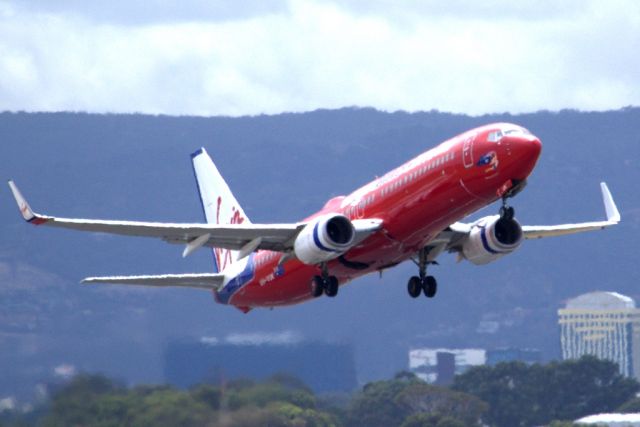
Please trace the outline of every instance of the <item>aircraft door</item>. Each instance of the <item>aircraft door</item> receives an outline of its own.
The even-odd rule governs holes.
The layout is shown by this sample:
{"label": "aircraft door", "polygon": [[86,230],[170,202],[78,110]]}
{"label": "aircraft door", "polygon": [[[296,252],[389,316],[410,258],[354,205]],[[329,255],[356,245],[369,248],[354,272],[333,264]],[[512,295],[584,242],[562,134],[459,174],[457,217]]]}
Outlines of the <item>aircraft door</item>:
{"label": "aircraft door", "polygon": [[487,198],[482,195],[482,189],[484,185],[484,176],[477,173],[478,168],[475,168],[475,161],[480,158],[482,154],[474,151],[479,149],[482,150],[482,143],[476,140],[478,135],[475,133],[470,133],[472,134],[465,135],[462,141],[462,162],[465,169],[462,173],[460,181],[461,187],[470,195],[480,200],[484,200]]}
{"label": "aircraft door", "polygon": [[462,150],[462,158],[464,167],[468,169],[474,165],[473,147],[475,141],[476,135],[475,133],[468,135],[463,141]]}

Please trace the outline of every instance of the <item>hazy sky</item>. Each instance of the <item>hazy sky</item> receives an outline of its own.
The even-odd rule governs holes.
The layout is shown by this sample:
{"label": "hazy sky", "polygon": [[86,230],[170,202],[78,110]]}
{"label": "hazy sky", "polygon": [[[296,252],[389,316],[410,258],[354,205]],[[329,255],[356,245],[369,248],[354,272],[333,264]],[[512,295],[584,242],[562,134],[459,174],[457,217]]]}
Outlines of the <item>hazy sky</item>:
{"label": "hazy sky", "polygon": [[632,0],[442,1],[438,0],[390,1],[251,0],[113,1],[60,0],[0,1],[0,110],[123,112],[139,112],[184,115],[238,115],[298,111],[349,106],[371,106],[385,110],[439,110],[474,114],[567,109],[600,110],[640,104],[640,1]]}

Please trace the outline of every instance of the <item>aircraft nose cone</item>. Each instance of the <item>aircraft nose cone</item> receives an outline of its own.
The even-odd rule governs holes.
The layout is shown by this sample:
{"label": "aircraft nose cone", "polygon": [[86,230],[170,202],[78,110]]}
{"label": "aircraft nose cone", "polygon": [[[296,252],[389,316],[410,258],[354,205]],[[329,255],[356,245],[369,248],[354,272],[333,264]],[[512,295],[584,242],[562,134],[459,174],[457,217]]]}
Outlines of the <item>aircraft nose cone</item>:
{"label": "aircraft nose cone", "polygon": [[529,144],[530,146],[529,150],[531,151],[531,155],[535,157],[537,159],[539,156],[541,152],[542,148],[542,144],[540,140],[536,137],[534,136],[533,138],[529,140]]}
{"label": "aircraft nose cone", "polygon": [[522,179],[526,178],[533,170],[542,150],[542,145],[540,139],[532,135],[528,135],[524,136],[515,136],[510,139],[509,143],[511,154],[516,161],[519,178]]}

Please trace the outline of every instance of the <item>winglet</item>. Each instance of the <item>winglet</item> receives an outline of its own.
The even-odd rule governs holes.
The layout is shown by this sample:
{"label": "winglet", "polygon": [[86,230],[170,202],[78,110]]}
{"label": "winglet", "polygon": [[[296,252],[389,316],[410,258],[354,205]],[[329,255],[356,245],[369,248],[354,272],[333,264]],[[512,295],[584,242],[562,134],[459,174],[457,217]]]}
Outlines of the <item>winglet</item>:
{"label": "winglet", "polygon": [[37,225],[46,222],[47,218],[34,213],[30,206],[13,181],[9,179],[8,184],[12,192],[18,206],[21,214],[25,221],[30,222]]}
{"label": "winglet", "polygon": [[607,217],[607,221],[613,224],[620,222],[621,216],[610,192],[605,182],[601,182],[601,189]]}

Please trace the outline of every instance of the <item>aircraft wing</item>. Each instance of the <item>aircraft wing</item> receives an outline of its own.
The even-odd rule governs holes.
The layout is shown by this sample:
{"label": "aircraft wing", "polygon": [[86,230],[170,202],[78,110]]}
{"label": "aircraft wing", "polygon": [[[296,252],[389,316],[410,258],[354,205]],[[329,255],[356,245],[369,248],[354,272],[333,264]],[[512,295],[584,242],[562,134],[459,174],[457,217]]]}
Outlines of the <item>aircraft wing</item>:
{"label": "aircraft wing", "polygon": [[204,246],[235,250],[252,249],[248,252],[260,249],[265,249],[279,251],[286,251],[292,248],[296,236],[305,224],[233,224],[225,225],[145,222],[60,218],[38,214],[33,211],[13,181],[9,181],[9,185],[24,219],[32,224],[94,232],[144,237],[152,237],[159,238],[170,243],[183,244],[187,246],[182,256],[186,256],[198,248]]}
{"label": "aircraft wing", "polygon": [[567,224],[548,226],[522,226],[525,239],[533,239],[547,237],[551,237],[603,229],[616,224],[620,222],[621,217],[617,207],[606,184],[603,181],[600,185],[607,218],[605,221],[599,221],[571,224]]}
{"label": "aircraft wing", "polygon": [[87,284],[100,283],[162,287],[181,287],[198,288],[210,290],[217,290],[222,286],[225,278],[224,274],[217,274],[205,273],[203,274],[177,274],[155,275],[125,276],[114,276],[92,277],[83,279],[82,282]]}
{"label": "aircraft wing", "polygon": [[[252,252],[260,249],[291,253],[297,235],[308,223],[274,224],[201,224],[100,220],[61,218],[43,215],[34,212],[13,181],[9,181],[9,185],[24,219],[32,224],[94,232],[132,236],[159,238],[170,243],[186,245],[183,254],[183,258],[203,246],[241,251],[238,258],[243,258]],[[359,243],[382,226],[382,221],[378,219],[352,220],[356,235],[355,240]]]}
{"label": "aircraft wing", "polygon": [[[619,223],[621,219],[620,214],[606,183],[602,182],[600,185],[607,219],[603,221],[597,221],[569,224],[541,226],[536,225],[532,226],[526,225],[522,226],[524,239],[536,239],[546,237],[552,237],[591,231],[603,229]],[[460,252],[460,244],[469,234],[474,227],[474,223],[464,223],[458,222],[453,224],[438,235],[429,245],[436,250],[429,253],[429,259],[431,260],[445,249],[451,252]]]}

